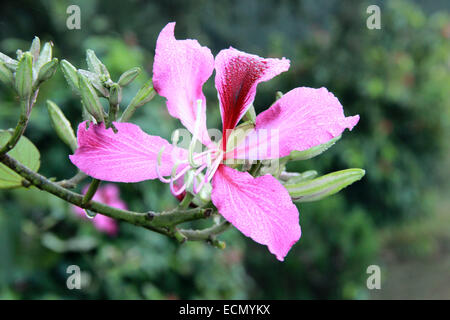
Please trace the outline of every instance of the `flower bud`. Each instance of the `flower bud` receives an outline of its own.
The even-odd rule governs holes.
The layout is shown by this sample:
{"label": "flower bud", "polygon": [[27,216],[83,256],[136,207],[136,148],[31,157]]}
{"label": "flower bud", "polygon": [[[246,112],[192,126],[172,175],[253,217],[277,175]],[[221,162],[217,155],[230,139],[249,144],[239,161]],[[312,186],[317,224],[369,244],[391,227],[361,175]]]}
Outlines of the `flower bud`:
{"label": "flower bud", "polygon": [[63,113],[57,105],[51,101],[47,99],[47,108],[51,121],[53,127],[59,138],[74,151],[77,149],[77,141],[74,132],[70,123],[66,118]]}
{"label": "flower bud", "polygon": [[103,77],[105,82],[110,79],[110,75],[106,67],[98,58],[93,50],[89,49],[86,52],[86,58],[88,66],[89,71],[90,71],[100,76],[101,80]]}
{"label": "flower bud", "polygon": [[37,60],[39,56],[40,50],[40,40],[38,37],[34,37],[34,38],[31,45],[29,52],[33,55],[34,61],[38,61]]}
{"label": "flower bud", "polygon": [[100,79],[99,75],[96,74],[79,68],[78,72],[79,72],[86,77],[99,94],[106,98],[109,97],[109,91],[105,88]]}
{"label": "flower bud", "polygon": [[0,81],[7,85],[9,85],[13,86],[14,84],[14,77],[12,72],[6,67],[5,63],[4,63],[0,61]]}
{"label": "flower bud", "polygon": [[0,62],[3,62],[8,69],[10,69],[10,71],[15,72],[17,68],[18,62],[17,60],[13,59],[6,55],[0,52]]}
{"label": "flower bud", "polygon": [[294,202],[307,202],[316,201],[334,194],[356,181],[360,180],[365,174],[364,169],[348,169],[335,172],[310,180],[303,181],[296,183],[285,183],[284,185],[292,198]]}
{"label": "flower bud", "polygon": [[45,43],[38,57],[34,67],[37,74],[39,74],[40,71],[43,66],[48,63],[52,60],[52,44],[47,42],[48,43]]}
{"label": "flower bud", "polygon": [[18,93],[21,99],[28,99],[31,95],[33,87],[33,71],[32,73],[33,56],[28,52],[24,52],[18,64],[15,79],[15,86]]}
{"label": "flower bud", "polygon": [[75,93],[80,94],[79,90],[78,79],[77,69],[70,63],[66,60],[62,60],[60,64],[65,78],[69,85]]}
{"label": "flower bud", "polygon": [[50,61],[43,65],[40,69],[37,77],[36,86],[39,86],[42,82],[46,81],[52,77],[55,73],[58,65],[58,60],[59,59],[55,58],[54,59]]}
{"label": "flower bud", "polygon": [[136,95],[132,100],[130,104],[136,107],[139,107],[145,104],[151,100],[152,100],[156,93],[153,87],[152,80],[149,80],[143,85]]}
{"label": "flower bud", "polygon": [[276,94],[275,99],[278,100],[283,97],[283,93],[281,91],[277,91]]}
{"label": "flower bud", "polygon": [[83,103],[87,110],[96,120],[99,123],[104,121],[103,107],[100,102],[98,97],[93,87],[85,76],[78,72],[78,83],[81,97]]}
{"label": "flower bud", "polygon": [[120,77],[118,81],[118,84],[122,87],[126,86],[132,82],[140,73],[141,71],[141,69],[137,67],[135,67],[123,73]]}
{"label": "flower bud", "polygon": [[119,105],[121,101],[122,97],[122,90],[119,84],[114,83],[110,88],[110,92],[109,97],[110,104],[115,105]]}
{"label": "flower bud", "polygon": [[256,114],[255,109],[253,105],[254,104],[252,104],[244,116],[244,119],[253,123],[254,125],[256,122]]}
{"label": "flower bud", "polygon": [[288,160],[286,161],[305,160],[310,159],[322,153],[327,150],[337,142],[341,137],[341,135],[339,135],[339,136],[332,139],[327,142],[303,151],[292,151],[288,157],[282,158]]}

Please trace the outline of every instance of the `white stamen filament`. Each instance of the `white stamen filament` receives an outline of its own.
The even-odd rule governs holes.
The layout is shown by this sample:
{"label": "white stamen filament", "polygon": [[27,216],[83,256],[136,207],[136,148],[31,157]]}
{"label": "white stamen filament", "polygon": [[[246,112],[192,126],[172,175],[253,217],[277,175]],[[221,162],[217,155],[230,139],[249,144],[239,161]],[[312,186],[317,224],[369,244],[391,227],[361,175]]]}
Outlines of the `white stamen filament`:
{"label": "white stamen filament", "polygon": [[[194,195],[201,191],[205,184],[209,183],[223,160],[224,152],[217,148],[211,148],[200,153],[195,154],[194,151],[197,140],[199,140],[199,133],[202,119],[201,118],[202,100],[198,99],[197,102],[197,114],[195,123],[193,136],[188,149],[187,159],[182,161],[178,161],[173,167],[171,171],[170,177],[164,177],[160,171],[161,161],[165,146],[162,147],[159,152],[157,161],[156,170],[157,175],[160,181],[170,184],[170,189],[173,195],[177,196],[183,193],[186,189],[192,185]],[[192,171],[185,183],[176,190],[175,189],[175,182],[191,170]],[[179,138],[179,133],[178,130],[174,132],[172,140],[172,146],[176,148]],[[204,170],[205,172],[199,184],[197,180]],[[187,166],[177,173],[177,170],[181,165],[185,165]]]}

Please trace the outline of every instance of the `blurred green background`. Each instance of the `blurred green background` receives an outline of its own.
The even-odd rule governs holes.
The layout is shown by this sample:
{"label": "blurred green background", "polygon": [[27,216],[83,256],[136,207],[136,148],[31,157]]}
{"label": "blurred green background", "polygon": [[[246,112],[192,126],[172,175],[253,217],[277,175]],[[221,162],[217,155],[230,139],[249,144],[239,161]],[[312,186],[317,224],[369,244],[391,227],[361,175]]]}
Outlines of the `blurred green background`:
{"label": "blurred green background", "polygon": [[[77,218],[66,203],[36,190],[0,191],[0,298],[7,299],[176,299],[180,298],[351,299],[450,298],[450,159],[449,150],[450,94],[450,3],[446,1],[260,1],[101,1],[3,1],[0,5],[0,51],[13,56],[16,49],[27,50],[34,36],[54,43],[54,56],[68,60],[77,67],[86,69],[85,49],[94,49],[116,78],[124,71],[140,65],[147,71],[123,95],[126,104],[143,82],[150,77],[157,34],[168,21],[177,21],[176,38],[196,38],[215,53],[230,46],[262,56],[291,58],[291,69],[269,82],[259,85],[255,105],[259,113],[273,102],[277,90],[285,92],[299,86],[326,87],[340,99],[347,115],[360,114],[361,119],[354,131],[346,133],[332,149],[314,159],[290,164],[291,171],[314,169],[322,173],[353,167],[366,168],[366,176],[360,181],[325,201],[299,205],[303,235],[282,264],[263,247],[254,243],[235,230],[229,230],[221,237],[228,242],[226,250],[219,250],[202,243],[177,244],[163,236],[126,224],[121,224],[119,234],[111,237],[97,231],[90,222]],[[59,179],[68,178],[77,171],[67,158],[71,151],[53,134],[45,106],[46,99],[51,99],[59,105],[75,127],[81,119],[80,104],[58,72],[53,79],[43,85],[26,135],[41,151],[41,173]],[[176,204],[167,186],[156,180],[131,185],[121,184],[122,198],[135,210],[161,210],[170,208]],[[146,131],[167,138],[180,124],[169,117],[162,98],[157,98],[137,112],[133,120]],[[10,90],[0,86],[0,129],[14,127],[19,113],[17,101]],[[208,100],[208,120],[210,127],[220,127],[218,104],[213,83],[210,79],[204,90]],[[83,272],[83,290],[67,290],[66,267],[78,264]],[[380,265],[382,273],[382,290],[368,290],[366,269],[371,264]],[[81,30],[68,30],[66,9],[72,3],[81,7]],[[368,30],[366,9],[372,3],[381,7],[381,30]]]}

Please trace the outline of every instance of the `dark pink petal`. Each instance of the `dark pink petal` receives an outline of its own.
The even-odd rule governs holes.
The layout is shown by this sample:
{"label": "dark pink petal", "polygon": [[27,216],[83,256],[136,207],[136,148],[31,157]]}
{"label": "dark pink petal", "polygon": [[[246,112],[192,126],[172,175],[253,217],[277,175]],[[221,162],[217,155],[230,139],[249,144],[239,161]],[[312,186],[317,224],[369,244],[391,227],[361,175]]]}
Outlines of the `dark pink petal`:
{"label": "dark pink petal", "polygon": [[202,104],[199,136],[202,142],[207,145],[211,142],[207,133],[206,122],[206,101],[202,91],[202,86],[212,74],[214,67],[214,58],[210,51],[207,47],[203,47],[195,40],[176,40],[174,36],[175,23],[168,23],[161,32],[158,38],[157,42],[153,68],[153,79],[154,87],[158,94],[167,98],[167,105],[170,115],[181,120],[182,124],[193,134],[194,128],[197,117],[197,100],[201,100]]}
{"label": "dark pink petal", "polygon": [[88,130],[86,130],[86,122],[79,124],[77,138],[79,147],[70,158],[73,164],[77,166],[80,170],[93,177],[100,180],[119,182],[137,182],[150,179],[154,179],[158,177],[156,169],[158,155],[161,148],[165,147],[161,160],[160,173],[163,175],[170,175],[172,167],[177,159],[185,159],[185,151],[179,148],[173,149],[171,144],[162,138],[157,136],[152,136],[145,133],[136,125],[129,123],[113,123],[119,132],[114,133],[112,129],[106,129],[103,124],[97,125],[91,124]]}
{"label": "dark pink petal", "polygon": [[255,178],[246,172],[241,172],[226,166],[222,164],[214,176],[212,183],[213,188],[211,197],[220,214],[246,236],[261,244],[267,245],[271,253],[275,254],[278,260],[283,261],[293,244],[297,242],[302,234],[299,224],[299,214],[297,208],[293,203],[286,189],[271,174]]}
{"label": "dark pink petal", "polygon": [[219,95],[224,135],[228,132],[226,131],[234,128],[253,102],[255,97],[257,84],[271,79],[277,75],[289,69],[290,61],[286,59],[265,59],[258,56],[245,53],[230,47],[229,49],[220,51],[215,60],[215,67],[216,71],[215,84]]}
{"label": "dark pink petal", "polygon": [[227,154],[228,158],[259,160],[280,158],[289,155],[291,151],[302,151],[326,142],[340,135],[347,127],[350,131],[359,122],[359,115],[349,117],[345,117],[342,106],[337,98],[325,88],[316,89],[305,87],[301,87],[290,91],[286,94],[267,110],[257,116],[255,129],[249,133],[244,142],[232,152]]}

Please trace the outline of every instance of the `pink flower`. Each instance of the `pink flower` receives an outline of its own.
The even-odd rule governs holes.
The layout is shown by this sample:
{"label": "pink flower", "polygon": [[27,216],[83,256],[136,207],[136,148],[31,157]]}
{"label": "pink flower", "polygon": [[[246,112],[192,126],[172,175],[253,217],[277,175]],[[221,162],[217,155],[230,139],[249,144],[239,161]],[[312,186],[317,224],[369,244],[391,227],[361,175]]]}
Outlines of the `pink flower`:
{"label": "pink flower", "polygon": [[[78,129],[78,149],[70,158],[77,167],[89,175],[101,180],[124,182],[134,182],[157,178],[169,184],[174,195],[179,195],[186,190],[187,183],[180,187],[177,182],[188,172],[204,177],[201,181],[192,180],[194,193],[199,192],[205,184],[212,184],[211,199],[221,215],[244,234],[257,242],[268,246],[269,251],[282,261],[292,246],[300,237],[299,214],[287,191],[279,181],[269,174],[255,178],[246,172],[241,172],[225,165],[225,160],[241,159],[262,160],[284,157],[294,150],[302,151],[326,142],[338,136],[347,128],[351,130],[359,120],[359,116],[345,117],[339,100],[324,88],[318,89],[299,87],[287,93],[267,110],[257,116],[255,127],[237,147],[231,151],[226,148],[229,135],[253,103],[258,83],[268,80],[289,69],[290,61],[286,59],[266,59],[230,48],[220,51],[215,60],[208,47],[203,47],[195,40],[176,40],[174,36],[175,23],[169,23],[161,32],[157,41],[153,72],[154,87],[158,93],[166,98],[169,113],[180,121],[194,136],[189,151],[170,144],[160,137],[147,135],[136,125],[129,123],[114,123],[119,132],[115,135],[111,129],[105,130],[104,124],[92,125],[86,131],[86,123],[81,123]],[[222,142],[217,144],[211,141],[206,128],[206,100],[202,91],[202,86],[216,69],[215,84],[219,96],[223,130]],[[206,146],[206,152],[194,153],[192,148],[197,139]]]}
{"label": "pink flower", "polygon": [[[119,189],[116,185],[112,184],[105,184],[107,185],[100,186],[93,198],[94,201],[97,201],[119,209],[127,210],[126,204],[120,199],[119,194]],[[117,221],[109,217],[100,214],[96,214],[92,220],[95,227],[99,230],[108,234],[112,236],[118,233],[118,226]],[[75,213],[84,218],[86,218],[85,210],[77,206],[72,206]],[[87,193],[88,185],[83,189],[83,193]]]}

